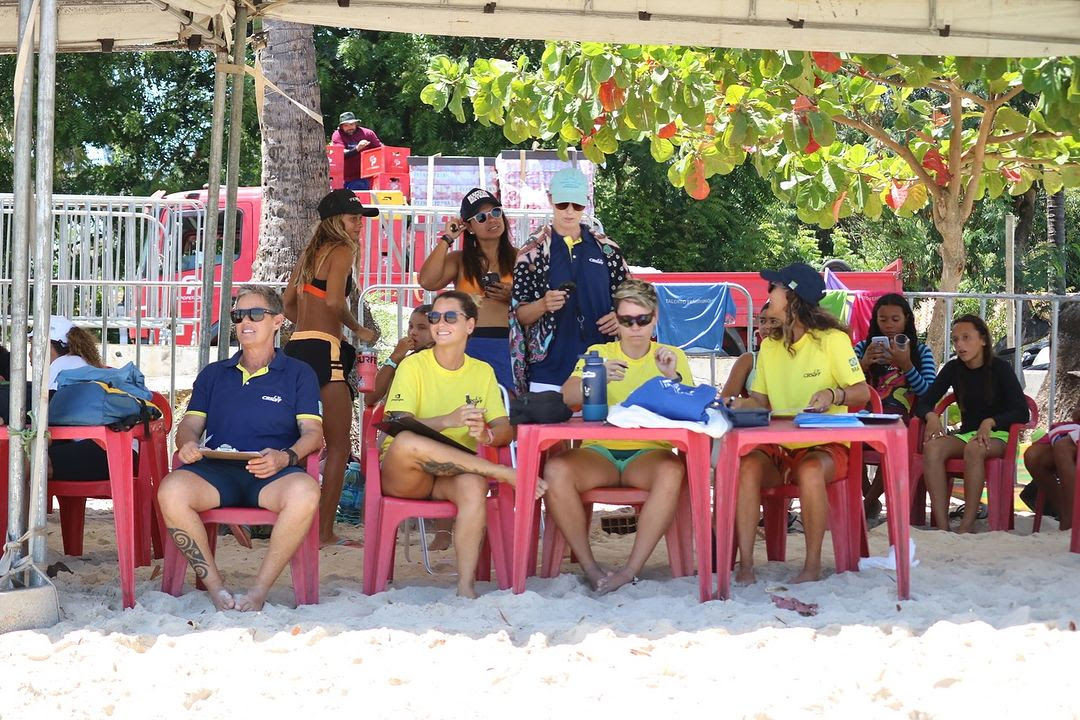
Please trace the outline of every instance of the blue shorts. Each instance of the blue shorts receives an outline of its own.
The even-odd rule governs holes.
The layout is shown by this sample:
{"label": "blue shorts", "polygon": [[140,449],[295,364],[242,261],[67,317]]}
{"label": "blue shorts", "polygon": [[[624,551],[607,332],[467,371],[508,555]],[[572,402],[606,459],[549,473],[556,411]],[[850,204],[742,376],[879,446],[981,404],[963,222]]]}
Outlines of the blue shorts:
{"label": "blue shorts", "polygon": [[[515,386],[510,358],[509,338],[507,330],[500,328],[479,328],[468,339],[466,347],[466,354],[475,359],[485,362],[491,366],[495,374],[497,382],[508,390],[512,392]],[[497,337],[485,335],[502,335]],[[489,333],[484,331],[494,331]]]}
{"label": "blue shorts", "polygon": [[304,468],[295,465],[287,467],[267,478],[257,478],[246,469],[246,461],[220,460],[204,458],[194,463],[185,465],[181,469],[195,473],[219,491],[220,501],[219,507],[259,508],[258,499],[261,490],[275,480],[295,472],[304,472]]}
{"label": "blue shorts", "polygon": [[599,454],[614,464],[621,475],[629,463],[642,454],[650,452],[656,448],[648,449],[639,449],[613,450],[600,445],[587,445],[582,448],[598,453]]}

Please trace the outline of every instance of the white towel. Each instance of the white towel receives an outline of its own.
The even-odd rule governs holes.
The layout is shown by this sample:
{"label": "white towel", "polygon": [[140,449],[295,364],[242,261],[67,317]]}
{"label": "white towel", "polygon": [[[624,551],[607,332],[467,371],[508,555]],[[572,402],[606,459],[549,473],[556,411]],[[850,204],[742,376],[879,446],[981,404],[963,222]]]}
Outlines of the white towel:
{"label": "white towel", "polygon": [[697,432],[706,434],[714,438],[722,437],[730,427],[729,421],[719,412],[710,408],[706,410],[709,419],[707,423],[688,421],[673,420],[636,405],[629,406],[617,405],[609,408],[607,421],[613,425],[625,428],[645,427],[652,428],[685,428]]}
{"label": "white towel", "polygon": [[[896,570],[895,546],[890,545],[888,555],[884,557],[879,556],[875,557],[863,558],[859,559],[859,570],[874,569]],[[909,567],[914,567],[918,566],[919,562],[915,555],[916,546],[914,540],[909,537]]]}

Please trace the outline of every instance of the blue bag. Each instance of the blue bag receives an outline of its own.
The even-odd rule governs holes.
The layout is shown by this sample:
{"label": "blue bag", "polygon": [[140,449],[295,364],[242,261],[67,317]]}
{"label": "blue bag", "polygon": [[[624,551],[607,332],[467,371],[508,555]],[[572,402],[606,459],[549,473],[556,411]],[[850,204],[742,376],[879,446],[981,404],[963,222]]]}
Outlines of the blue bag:
{"label": "blue bag", "polygon": [[131,362],[119,369],[85,367],[62,371],[57,377],[57,389],[49,403],[49,423],[55,425],[78,426],[94,426],[103,425],[115,430],[126,430],[140,423],[146,423],[161,416],[160,410],[149,401],[153,394],[146,389],[142,374]]}
{"label": "blue bag", "polygon": [[716,400],[717,389],[709,385],[689,386],[668,378],[653,377],[634,390],[622,404],[626,406],[637,405],[669,419],[699,422],[705,422],[709,419],[705,409]]}

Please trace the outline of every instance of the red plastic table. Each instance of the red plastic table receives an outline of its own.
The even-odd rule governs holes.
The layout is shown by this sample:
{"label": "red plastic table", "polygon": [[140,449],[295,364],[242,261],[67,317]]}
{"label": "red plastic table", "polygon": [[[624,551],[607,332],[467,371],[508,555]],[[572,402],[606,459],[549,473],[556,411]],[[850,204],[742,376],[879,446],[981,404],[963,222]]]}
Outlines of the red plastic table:
{"label": "red plastic table", "polygon": [[685,452],[693,522],[694,541],[698,568],[700,598],[702,602],[712,598],[711,558],[709,553],[711,528],[709,488],[711,437],[682,428],[622,428],[598,422],[587,422],[575,419],[565,423],[553,424],[522,424],[517,427],[518,459],[518,479],[515,494],[514,528],[512,550],[512,588],[515,595],[524,592],[530,564],[536,564],[533,539],[537,532],[534,509],[534,496],[541,455],[548,447],[565,440],[630,440],[665,441]]}
{"label": "red plastic table", "polygon": [[[725,567],[732,554],[735,508],[738,485],[738,470],[740,458],[761,444],[775,444],[789,442],[865,442],[882,454],[882,464],[889,469],[885,474],[885,488],[888,510],[888,526],[890,541],[896,548],[898,598],[910,598],[909,545],[910,497],[906,426],[901,421],[885,424],[869,424],[858,427],[798,428],[791,420],[777,420],[768,426],[731,429],[721,440],[721,450],[715,473],[716,553],[719,567]],[[730,598],[730,572],[718,572],[718,598]]]}

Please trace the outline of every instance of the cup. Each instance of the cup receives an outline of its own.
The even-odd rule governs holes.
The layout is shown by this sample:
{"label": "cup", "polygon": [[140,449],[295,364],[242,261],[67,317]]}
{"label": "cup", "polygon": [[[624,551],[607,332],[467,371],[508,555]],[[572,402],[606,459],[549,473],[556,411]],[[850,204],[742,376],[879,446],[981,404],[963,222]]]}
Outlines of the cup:
{"label": "cup", "polygon": [[894,342],[897,350],[901,351],[905,351],[907,348],[909,343],[909,339],[906,335],[902,333],[898,333],[894,338]]}

